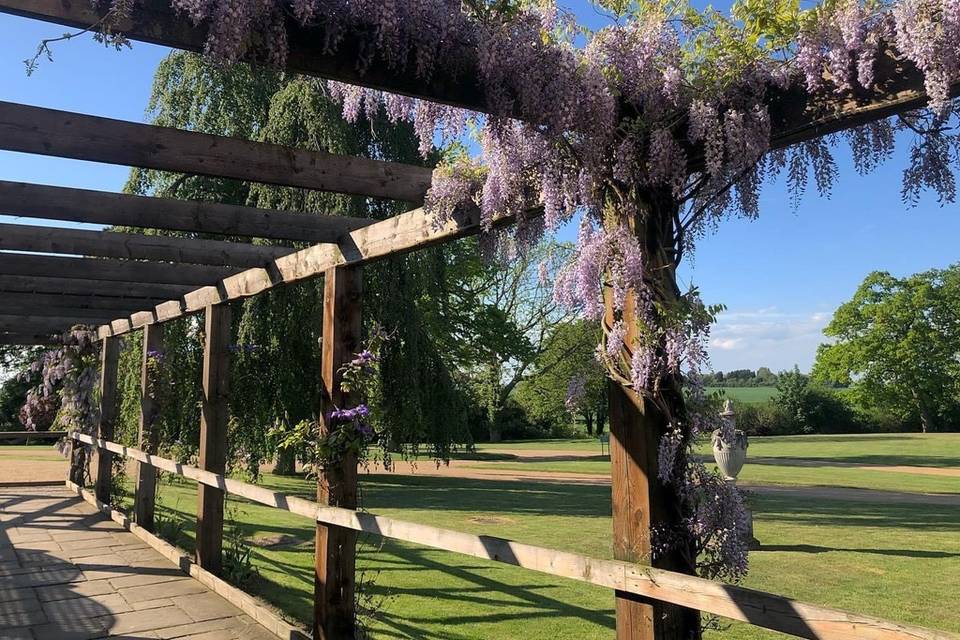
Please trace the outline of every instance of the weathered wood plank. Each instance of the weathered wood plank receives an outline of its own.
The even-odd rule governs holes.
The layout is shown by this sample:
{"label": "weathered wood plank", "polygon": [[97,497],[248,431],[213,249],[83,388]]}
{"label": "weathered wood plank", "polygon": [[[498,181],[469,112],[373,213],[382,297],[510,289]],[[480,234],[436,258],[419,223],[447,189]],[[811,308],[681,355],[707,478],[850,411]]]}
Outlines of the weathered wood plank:
{"label": "weathered wood plank", "polygon": [[45,317],[30,315],[0,315],[0,332],[25,335],[39,335],[60,334],[78,325],[89,326],[95,326],[96,323],[87,318],[79,317]]}
{"label": "weathered wood plank", "polygon": [[[322,378],[321,437],[325,437],[335,427],[327,423],[326,417],[333,409],[352,407],[355,401],[342,387],[342,369],[360,349],[361,330],[362,272],[360,267],[334,267],[325,271],[321,371]],[[315,542],[315,580],[313,636],[316,640],[338,640],[355,637],[355,570],[357,533],[352,529],[317,523]],[[318,477],[317,497],[320,504],[354,510],[357,506],[358,484],[357,458],[351,454],[345,454],[335,463],[325,465]]]}
{"label": "weathered wood plank", "polygon": [[33,333],[17,333],[5,332],[0,334],[0,345],[37,346],[54,346],[60,343],[55,334]]}
{"label": "weathered wood plank", "polygon": [[[57,306],[73,309],[104,310],[112,313],[112,318],[125,312],[130,313],[136,310],[151,308],[165,300],[161,297],[146,298],[102,296],[93,295],[36,293],[17,291],[10,291],[0,282],[0,292],[5,308],[13,308],[18,305],[29,308],[38,308],[42,306]],[[112,288],[117,289],[115,283]]]}
{"label": "weathered wood plank", "polygon": [[[203,394],[201,410],[199,465],[201,469],[220,475],[225,473],[227,455],[229,380],[229,350],[231,334],[231,311],[229,305],[216,305],[207,308],[205,322],[205,340],[203,362]],[[197,517],[196,562],[203,568],[218,575],[222,567],[222,544],[225,494],[221,488],[198,484],[198,513]]]}
{"label": "weathered wood plank", "polygon": [[613,589],[649,599],[664,601],[811,640],[960,640],[960,636],[949,632],[917,627],[800,602],[784,597],[618,560],[604,560],[484,535],[477,535],[346,509],[327,506],[214,474],[117,444],[74,433],[73,438],[212,486],[224,488],[228,493],[318,521],[362,532],[515,566]]}
{"label": "weathered wood plank", "polygon": [[153,300],[155,305],[159,300],[166,300],[179,297],[195,288],[195,286],[157,283],[142,283],[131,281],[118,285],[116,281],[104,281],[75,278],[4,275],[0,274],[0,291],[7,293],[60,295],[65,294],[94,298],[102,297],[128,299],[135,303],[140,299],[146,298]]}
{"label": "weathered wood plank", "polygon": [[421,203],[432,179],[432,170],[423,167],[350,156],[343,156],[170,128],[118,120],[7,102],[0,102],[0,148],[14,151],[202,175],[400,200]]}
{"label": "weathered wood plank", "polygon": [[137,307],[129,305],[123,309],[92,309],[88,308],[53,305],[41,305],[26,301],[6,301],[6,296],[3,296],[4,300],[1,308],[5,316],[24,316],[83,319],[85,323],[94,325],[109,321],[122,313],[130,313]]}
{"label": "weathered wood plank", "polygon": [[[0,275],[79,279],[118,282],[171,284],[200,286],[216,281],[238,271],[236,268],[206,265],[157,263],[108,259],[2,253],[0,257]],[[122,294],[124,288],[116,286],[115,291]]]}
{"label": "weathered wood plank", "polygon": [[[101,342],[100,388],[100,416],[97,431],[99,440],[113,440],[115,431],[115,423],[119,412],[118,379],[118,367],[121,341],[117,338],[107,338]],[[113,456],[111,452],[98,448],[96,457],[95,492],[97,499],[105,503],[110,503],[112,488],[112,464]]]}
{"label": "weathered wood plank", "polygon": [[239,267],[262,267],[278,257],[292,253],[295,249],[288,247],[256,245],[234,242],[108,231],[97,231],[0,223],[0,249],[7,250],[141,260]]}
{"label": "weathered wood plank", "polygon": [[152,197],[4,181],[0,181],[0,213],[24,217],[132,227],[298,241],[310,243],[336,242],[344,233],[369,225],[376,220],[309,212],[282,211],[209,202]]}
{"label": "weathered wood plank", "polygon": [[[157,423],[160,409],[155,392],[155,372],[152,365],[156,354],[162,353],[163,347],[162,327],[158,325],[150,325],[143,328],[141,368],[141,408],[138,440],[142,449],[151,453],[155,453],[159,444],[159,431]],[[138,525],[149,531],[154,531],[155,498],[156,494],[156,468],[152,465],[140,462],[137,466],[134,506],[135,519]]]}

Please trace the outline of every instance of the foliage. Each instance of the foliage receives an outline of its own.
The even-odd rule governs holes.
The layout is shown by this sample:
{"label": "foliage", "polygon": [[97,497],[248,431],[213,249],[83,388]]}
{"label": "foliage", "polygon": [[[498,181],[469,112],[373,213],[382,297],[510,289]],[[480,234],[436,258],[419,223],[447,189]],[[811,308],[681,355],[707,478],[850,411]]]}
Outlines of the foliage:
{"label": "foliage", "polygon": [[960,264],[942,270],[933,270],[903,278],[896,278],[885,272],[875,272],[867,276],[850,301],[838,308],[824,333],[834,341],[819,348],[814,369],[816,378],[852,385],[851,396],[861,408],[886,413],[903,421],[918,419],[924,431],[941,429],[960,405],[960,323]]}
{"label": "foliage", "polygon": [[228,504],[228,510],[224,522],[224,540],[222,560],[223,578],[231,584],[248,591],[259,578],[259,572],[251,556],[251,546],[247,539],[246,532],[247,528],[243,523],[245,514],[239,509]]}
{"label": "foliage", "polygon": [[[600,331],[596,325],[582,320],[566,321],[554,327],[542,352],[535,363],[533,374],[518,386],[515,395],[518,403],[525,408],[529,416],[536,421],[545,422],[555,427],[569,424],[573,417],[582,419],[589,436],[602,434],[607,412],[607,377],[595,354]],[[553,437],[560,437],[556,430]]]}
{"label": "foliage", "polygon": [[704,385],[710,387],[743,387],[776,386],[779,377],[767,367],[760,367],[755,371],[748,369],[739,369],[726,372],[720,371],[704,374],[703,379]]}

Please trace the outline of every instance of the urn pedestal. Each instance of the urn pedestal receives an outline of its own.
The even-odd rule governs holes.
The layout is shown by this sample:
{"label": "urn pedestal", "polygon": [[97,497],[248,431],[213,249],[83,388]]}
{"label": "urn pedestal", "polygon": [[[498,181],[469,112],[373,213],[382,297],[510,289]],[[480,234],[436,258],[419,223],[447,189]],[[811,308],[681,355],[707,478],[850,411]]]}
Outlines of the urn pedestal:
{"label": "urn pedestal", "polygon": [[[712,435],[712,446],[714,458],[718,468],[726,481],[735,485],[736,480],[746,461],[749,443],[746,433],[735,428],[735,414],[732,408],[732,402],[728,399],[720,416],[729,426],[725,428],[715,430]],[[747,528],[749,541],[748,545],[750,550],[756,550],[760,548],[760,542],[754,537],[752,512],[745,505]]]}

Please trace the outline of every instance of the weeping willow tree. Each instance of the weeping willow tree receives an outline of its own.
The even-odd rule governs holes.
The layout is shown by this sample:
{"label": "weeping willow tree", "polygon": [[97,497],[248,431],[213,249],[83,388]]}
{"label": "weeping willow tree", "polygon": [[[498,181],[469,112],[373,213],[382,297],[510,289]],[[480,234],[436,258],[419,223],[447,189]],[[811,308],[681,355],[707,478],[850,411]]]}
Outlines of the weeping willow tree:
{"label": "weeping willow tree", "polygon": [[[461,288],[456,284],[475,269],[475,248],[465,243],[393,258],[364,269],[364,326],[379,326],[390,337],[382,351],[375,397],[371,399],[379,429],[394,443],[427,444],[437,457],[446,457],[454,445],[467,441],[467,399],[458,389],[444,345],[449,339],[449,319],[442,310],[456,307],[447,300]],[[348,125],[341,117],[340,110],[314,80],[238,65],[231,67],[212,65],[191,54],[176,51],[160,63],[147,111],[155,124],[275,143],[312,150],[420,164],[417,138],[408,124],[392,124],[380,113]],[[269,433],[314,418],[319,405],[322,307],[322,281],[316,280],[272,290],[238,304],[235,310],[231,400],[230,463],[256,474],[262,462],[277,453]],[[350,196],[231,180],[135,169],[127,185],[128,192],[299,211],[306,215],[343,215],[385,219],[402,211],[405,205]],[[199,421],[199,364],[202,353],[202,328],[193,320],[165,325],[164,366],[175,402],[161,408],[161,442],[181,444],[181,457],[195,451]],[[140,357],[137,343],[122,354],[122,432],[135,434]],[[293,458],[281,456],[278,471],[293,471]],[[204,236],[151,230],[146,233]],[[270,244],[278,241],[254,239],[255,243]]]}

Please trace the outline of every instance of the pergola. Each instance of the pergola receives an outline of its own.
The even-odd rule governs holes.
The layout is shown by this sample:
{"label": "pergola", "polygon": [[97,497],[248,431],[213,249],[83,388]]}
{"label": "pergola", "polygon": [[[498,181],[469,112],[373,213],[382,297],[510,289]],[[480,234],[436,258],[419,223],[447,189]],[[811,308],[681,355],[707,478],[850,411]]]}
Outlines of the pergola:
{"label": "pergola", "polygon": [[[837,639],[948,638],[952,635],[834,610],[650,567],[650,525],[665,506],[663,492],[655,489],[657,445],[640,407],[613,393],[610,412],[615,562],[357,513],[357,466],[352,459],[324,472],[318,486],[318,505],[225,478],[230,320],[228,303],[309,278],[325,278],[322,375],[326,402],[348,404],[337,373],[360,347],[361,267],[368,262],[481,232],[478,210],[464,207],[442,225],[420,208],[380,221],[7,182],[0,182],[0,212],[34,218],[307,242],[311,245],[301,250],[236,242],[0,224],[0,249],[21,252],[0,254],[0,294],[5,302],[0,320],[0,343],[45,344],[75,324],[97,324],[102,347],[101,416],[98,436],[72,435],[99,452],[95,469],[97,503],[108,512],[111,455],[121,455],[139,461],[134,518],[140,528],[151,530],[157,467],[199,481],[196,566],[214,575],[220,569],[224,491],[317,520],[314,639],[353,637],[355,540],[360,530],[614,588],[617,605],[617,638],[648,640],[677,637],[654,620],[662,607],[681,607],[715,614],[806,638]],[[369,159],[334,155],[16,104],[0,103],[0,149],[398,200],[418,206],[431,182],[430,169]],[[160,345],[162,322],[201,312],[206,317],[199,469],[113,443],[119,337],[141,330],[146,352]],[[876,92],[825,104],[794,88],[773,96],[773,147],[781,148],[920,106],[926,101],[920,74],[887,55],[879,63]],[[354,64],[359,45],[347,38],[336,54],[325,54],[307,31],[290,24],[288,70],[400,93],[481,111],[489,110],[475,73],[436,71],[427,83],[374,62],[362,76]],[[132,39],[193,51],[202,50],[206,34],[172,11],[167,0],[151,0],[115,29]],[[0,0],[0,11],[85,29],[105,15],[85,0]],[[155,411],[143,363],[141,449],[154,452],[157,442],[148,442]],[[462,52],[466,69],[476,67],[476,51]],[[70,476],[75,485],[83,485],[77,467]]]}

